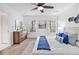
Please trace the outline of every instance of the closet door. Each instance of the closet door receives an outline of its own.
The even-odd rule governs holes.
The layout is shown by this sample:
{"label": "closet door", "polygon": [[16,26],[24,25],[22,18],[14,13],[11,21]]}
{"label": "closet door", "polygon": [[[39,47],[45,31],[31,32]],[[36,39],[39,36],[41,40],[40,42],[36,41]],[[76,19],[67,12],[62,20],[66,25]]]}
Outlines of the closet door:
{"label": "closet door", "polygon": [[1,18],[1,38],[2,36],[1,41],[2,44],[6,44],[10,43],[10,40],[8,28],[9,21],[8,20],[8,16],[4,15],[2,15]]}

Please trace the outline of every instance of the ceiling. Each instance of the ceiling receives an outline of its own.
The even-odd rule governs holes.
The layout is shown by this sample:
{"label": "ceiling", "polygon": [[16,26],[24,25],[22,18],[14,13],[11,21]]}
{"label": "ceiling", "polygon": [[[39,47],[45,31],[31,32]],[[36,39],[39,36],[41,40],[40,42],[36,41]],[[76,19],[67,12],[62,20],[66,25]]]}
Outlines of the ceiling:
{"label": "ceiling", "polygon": [[70,8],[72,6],[76,4],[72,3],[47,3],[44,5],[54,6],[54,9],[45,9],[45,12],[43,13],[39,12],[41,11],[36,10],[32,11],[31,8],[32,10],[35,6],[36,8],[36,6],[30,3],[7,3],[7,5],[14,9],[18,12],[24,16],[27,15],[58,15]]}

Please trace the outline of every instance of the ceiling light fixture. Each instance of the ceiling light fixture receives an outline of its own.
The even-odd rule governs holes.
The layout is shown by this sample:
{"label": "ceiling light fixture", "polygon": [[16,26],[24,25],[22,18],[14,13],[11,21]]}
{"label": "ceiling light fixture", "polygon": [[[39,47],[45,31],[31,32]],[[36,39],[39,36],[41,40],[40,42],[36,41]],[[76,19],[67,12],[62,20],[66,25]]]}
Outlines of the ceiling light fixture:
{"label": "ceiling light fixture", "polygon": [[41,6],[37,8],[39,9],[38,10],[42,12],[43,13],[44,12],[44,8]]}
{"label": "ceiling light fixture", "polygon": [[36,4],[32,4],[37,6],[31,10],[38,10],[42,12],[40,13],[44,13],[44,10],[47,9],[53,9],[55,7],[53,6],[49,6],[44,4],[46,3],[40,3]]}

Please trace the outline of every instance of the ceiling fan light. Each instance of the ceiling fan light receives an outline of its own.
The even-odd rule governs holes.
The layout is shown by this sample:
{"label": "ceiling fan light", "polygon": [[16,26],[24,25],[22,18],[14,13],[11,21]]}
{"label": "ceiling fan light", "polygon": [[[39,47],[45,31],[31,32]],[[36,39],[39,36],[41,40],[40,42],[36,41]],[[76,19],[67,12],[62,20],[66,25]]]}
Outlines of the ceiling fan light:
{"label": "ceiling fan light", "polygon": [[44,10],[40,10],[42,14],[43,12],[44,14]]}
{"label": "ceiling fan light", "polygon": [[44,10],[45,9],[41,6],[39,7],[38,8],[39,12],[40,10]]}

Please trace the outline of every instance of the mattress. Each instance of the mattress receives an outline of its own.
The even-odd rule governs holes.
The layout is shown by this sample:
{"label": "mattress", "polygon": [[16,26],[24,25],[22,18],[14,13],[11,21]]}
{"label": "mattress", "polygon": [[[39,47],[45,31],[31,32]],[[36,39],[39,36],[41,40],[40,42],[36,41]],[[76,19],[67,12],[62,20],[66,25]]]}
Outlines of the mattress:
{"label": "mattress", "polygon": [[50,46],[51,51],[50,49],[50,51],[46,50],[37,50],[38,45],[39,41],[40,36],[39,38],[38,36],[34,47],[34,48],[32,52],[32,54],[41,55],[47,55],[45,54],[50,55],[76,55],[74,54],[79,55],[79,47],[70,45],[68,44],[61,43],[56,40],[55,37],[51,38],[48,36],[46,36],[48,42]]}

